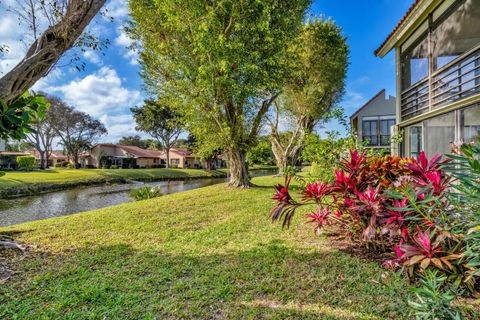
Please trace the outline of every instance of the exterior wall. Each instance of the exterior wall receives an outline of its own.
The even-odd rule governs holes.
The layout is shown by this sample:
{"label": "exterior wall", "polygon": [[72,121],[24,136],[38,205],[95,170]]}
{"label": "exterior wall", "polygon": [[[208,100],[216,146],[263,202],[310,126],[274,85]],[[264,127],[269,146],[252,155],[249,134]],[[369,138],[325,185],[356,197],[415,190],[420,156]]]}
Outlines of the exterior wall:
{"label": "exterior wall", "polygon": [[[365,105],[358,110],[351,118],[351,124],[357,135],[359,145],[363,138],[363,120],[386,119],[396,119],[396,98],[391,96],[387,96],[383,91],[375,97]],[[381,149],[390,148],[389,146],[370,146],[373,148],[377,148]]]}
{"label": "exterior wall", "polygon": [[6,149],[6,142],[4,140],[0,140],[0,152],[5,151]]}
{"label": "exterior wall", "polygon": [[[423,1],[426,5],[418,10],[418,15],[409,18],[413,23],[407,23],[402,37],[398,39],[393,47],[396,52],[396,74],[397,102],[397,131],[403,131],[403,141],[398,150],[399,155],[417,157],[419,151],[414,150],[416,144],[420,144],[420,150],[424,150],[429,156],[437,152],[441,154],[450,153],[451,145],[464,143],[464,127],[462,113],[465,108],[480,104],[480,93],[476,92],[469,96],[460,96],[457,100],[453,100],[437,106],[434,100],[433,83],[445,67],[454,66],[470,54],[478,50],[480,43],[464,52],[445,65],[434,70],[432,48],[434,44],[430,35],[442,13],[449,13],[455,0],[436,1]],[[418,30],[419,26],[426,24],[429,28],[429,60],[427,81],[428,85],[428,107],[424,113],[401,120],[402,91],[406,96],[410,95],[407,91],[419,84],[422,80],[412,85],[407,89],[402,89],[402,62],[401,58],[402,50],[406,49],[420,37]],[[452,125],[446,126],[442,129],[436,123],[449,115],[454,119]],[[419,143],[413,143],[413,129],[421,131]],[[443,143],[433,144],[432,139],[433,130],[438,130],[436,139]],[[476,76],[478,71],[470,71],[460,68],[459,70]],[[460,78],[459,83],[466,83],[474,81],[467,77],[467,80]],[[476,114],[469,119],[479,122]],[[468,124],[468,126],[479,127],[480,123]],[[445,85],[448,85],[448,77],[445,77]],[[449,137],[445,138],[446,132],[449,132]],[[462,62],[466,66],[472,63]],[[454,135],[450,134],[452,130]]]}
{"label": "exterior wall", "polygon": [[137,166],[141,168],[150,168],[156,166],[160,164],[160,159],[152,158],[137,158],[136,161]]}

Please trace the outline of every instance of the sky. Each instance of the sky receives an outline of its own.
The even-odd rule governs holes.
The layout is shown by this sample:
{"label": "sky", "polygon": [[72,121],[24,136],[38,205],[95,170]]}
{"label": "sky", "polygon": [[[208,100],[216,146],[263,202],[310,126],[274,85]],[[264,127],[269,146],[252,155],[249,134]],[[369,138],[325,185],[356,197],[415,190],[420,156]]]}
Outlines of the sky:
{"label": "sky", "polygon": [[[131,107],[141,105],[145,95],[142,89],[142,80],[139,75],[140,66],[137,61],[137,54],[126,48],[132,43],[123,30],[122,25],[129,19],[126,0],[108,0],[104,13],[109,17],[113,18],[113,22],[104,15],[97,16],[88,28],[93,33],[110,41],[109,47],[101,52],[91,51],[81,52],[80,56],[86,67],[84,71],[79,71],[71,66],[61,66],[55,69],[46,77],[37,82],[33,89],[58,96],[77,109],[88,113],[102,121],[110,132],[100,140],[106,142],[116,142],[120,137],[135,134],[135,124],[130,112]],[[315,0],[312,6],[310,15],[330,17],[342,28],[350,48],[350,63],[346,83],[346,93],[340,104],[345,110],[346,115],[350,115],[382,89],[386,89],[387,94],[395,95],[395,65],[393,52],[381,59],[374,56],[373,51],[381,44],[408,9],[414,0]],[[16,16],[5,9],[16,0],[0,0],[0,44],[6,44],[9,48],[9,52],[0,57],[0,76],[11,69],[23,56],[26,50],[25,26],[19,25]],[[318,131],[322,134],[326,130],[339,129],[338,124],[333,122]]]}

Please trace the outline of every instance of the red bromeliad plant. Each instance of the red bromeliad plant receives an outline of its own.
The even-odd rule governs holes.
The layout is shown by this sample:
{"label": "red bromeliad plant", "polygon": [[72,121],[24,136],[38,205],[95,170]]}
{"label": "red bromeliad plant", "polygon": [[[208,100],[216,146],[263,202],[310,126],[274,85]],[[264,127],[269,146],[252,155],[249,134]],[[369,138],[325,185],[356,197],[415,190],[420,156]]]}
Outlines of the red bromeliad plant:
{"label": "red bromeliad plant", "polygon": [[273,199],[278,200],[278,205],[272,209],[271,217],[273,222],[283,218],[283,226],[289,226],[297,209],[304,205],[311,204],[317,205],[317,209],[306,215],[309,223],[314,224],[316,231],[335,225],[353,240],[362,245],[380,245],[393,253],[397,257],[384,263],[388,268],[405,267],[410,275],[430,267],[438,268],[450,276],[456,273],[461,273],[464,267],[461,260],[462,244],[461,238],[449,231],[446,190],[449,186],[450,180],[443,170],[447,161],[436,155],[428,161],[424,153],[420,154],[419,160],[401,158],[393,156],[380,157],[355,151],[350,151],[350,157],[342,159],[339,165],[340,169],[335,171],[336,180],[330,185],[322,182],[308,183],[302,192],[301,202],[294,201],[288,192],[291,178],[287,176],[285,186],[280,185],[276,187],[276,193]]}

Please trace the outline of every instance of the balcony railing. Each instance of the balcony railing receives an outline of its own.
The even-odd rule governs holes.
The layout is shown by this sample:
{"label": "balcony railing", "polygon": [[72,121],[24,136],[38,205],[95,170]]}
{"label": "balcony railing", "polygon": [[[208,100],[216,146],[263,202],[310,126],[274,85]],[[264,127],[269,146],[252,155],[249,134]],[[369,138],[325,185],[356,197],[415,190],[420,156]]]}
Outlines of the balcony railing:
{"label": "balcony railing", "polygon": [[480,93],[480,45],[452,61],[448,64],[433,73],[430,78],[426,78],[404,91],[401,95],[401,120],[404,121],[426,112],[440,108],[461,99]]}

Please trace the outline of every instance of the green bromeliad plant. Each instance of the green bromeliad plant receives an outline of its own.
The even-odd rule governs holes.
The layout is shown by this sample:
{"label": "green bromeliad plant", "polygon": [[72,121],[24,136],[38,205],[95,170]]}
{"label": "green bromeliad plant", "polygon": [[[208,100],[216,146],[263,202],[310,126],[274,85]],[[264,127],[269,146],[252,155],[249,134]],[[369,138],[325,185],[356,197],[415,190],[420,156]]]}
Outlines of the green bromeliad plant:
{"label": "green bromeliad plant", "polygon": [[129,197],[132,198],[136,201],[145,200],[153,198],[162,196],[163,195],[159,187],[155,187],[143,186],[143,187],[132,189],[129,194]]}

